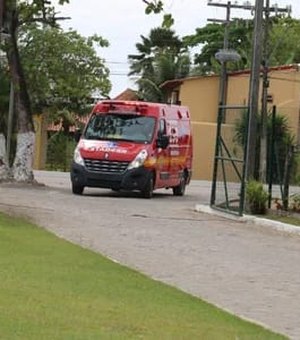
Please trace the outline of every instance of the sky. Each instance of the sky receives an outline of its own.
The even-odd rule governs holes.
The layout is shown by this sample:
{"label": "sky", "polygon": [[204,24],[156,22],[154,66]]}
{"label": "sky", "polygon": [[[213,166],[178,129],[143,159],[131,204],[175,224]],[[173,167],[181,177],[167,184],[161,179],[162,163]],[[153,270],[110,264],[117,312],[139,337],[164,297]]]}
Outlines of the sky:
{"label": "sky", "polygon": [[[135,44],[141,41],[140,35],[148,36],[151,29],[160,26],[162,21],[162,15],[157,15],[153,14],[149,15],[145,15],[145,4],[140,0],[70,0],[70,4],[67,4],[61,7],[57,5],[57,11],[61,15],[72,18],[63,22],[62,25],[65,29],[71,28],[77,30],[82,36],[89,36],[96,33],[109,41],[110,45],[108,48],[103,48],[98,51],[99,56],[105,59],[107,67],[110,69],[110,80],[112,84],[112,89],[110,95],[111,99],[128,88],[137,89],[133,79],[127,76],[129,69],[129,65],[127,57],[130,54],[136,54]],[[204,26],[208,23],[207,18],[225,19],[226,13],[225,9],[207,5],[207,0],[165,0],[165,12],[173,15],[175,22],[173,28],[178,35],[182,36],[195,33],[195,28]],[[271,5],[277,3],[279,7],[292,6],[292,16],[300,20],[300,0],[280,0],[274,1],[270,0]],[[248,11],[232,9],[231,17],[251,17],[251,13]],[[246,0],[231,0],[232,3],[243,4]],[[227,3],[227,0],[213,0],[213,3]],[[250,0],[253,5],[256,0]]]}

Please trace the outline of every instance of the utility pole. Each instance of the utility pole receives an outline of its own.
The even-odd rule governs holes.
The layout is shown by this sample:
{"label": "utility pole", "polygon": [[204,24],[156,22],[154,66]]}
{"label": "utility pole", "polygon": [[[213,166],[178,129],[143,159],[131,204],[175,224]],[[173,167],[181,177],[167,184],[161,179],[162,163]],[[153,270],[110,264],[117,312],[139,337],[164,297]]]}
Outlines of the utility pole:
{"label": "utility pole", "polygon": [[269,37],[270,13],[274,12],[276,16],[279,13],[286,13],[290,14],[291,10],[291,6],[287,6],[286,8],[279,8],[278,5],[270,7],[270,0],[265,0],[265,6],[264,10],[265,16],[264,26],[263,41],[262,74],[262,85],[261,108],[261,116],[260,143],[259,174],[259,178],[262,182],[266,182],[267,162],[267,148],[268,144],[267,139],[267,132],[268,110],[268,99],[269,77],[268,78],[270,53],[269,42]]}
{"label": "utility pole", "polygon": [[264,33],[263,38],[263,51],[262,64],[263,68],[262,85],[261,121],[260,134],[260,146],[259,177],[262,182],[266,181],[267,156],[267,129],[268,111],[267,102],[269,83],[268,75],[269,55],[269,27],[270,5],[270,0],[266,0],[265,11]]}
{"label": "utility pole", "polygon": [[256,148],[257,128],[257,118],[258,109],[259,89],[260,76],[261,54],[261,40],[262,32],[263,14],[263,10],[264,0],[256,0],[255,9],[254,25],[252,58],[251,73],[250,78],[249,105],[248,133],[248,135],[245,159],[246,159],[246,179],[248,180],[255,177]]}
{"label": "utility pole", "polygon": [[[221,64],[221,69],[220,90],[220,96],[219,101],[220,105],[224,105],[226,104],[227,84],[227,64],[224,60]],[[231,2],[229,1],[226,8],[227,10],[226,14],[226,18],[224,34],[224,39],[223,46],[224,50],[227,50],[229,45],[228,38],[229,40],[229,30],[230,18]],[[223,119],[225,119],[224,114],[224,110],[223,113]]]}
{"label": "utility pole", "polygon": [[261,131],[263,137],[262,144],[262,150],[260,156],[262,163],[262,171],[259,173],[265,177],[266,169],[266,137],[267,115],[267,98],[269,82],[268,81],[268,51],[267,47],[268,41],[268,32],[269,16],[270,12],[279,13],[286,13],[291,11],[291,6],[287,6],[286,8],[280,8],[276,5],[270,7],[270,1],[266,0],[266,7],[264,7],[264,0],[256,0],[255,8],[254,29],[253,46],[251,72],[250,80],[249,103],[248,138],[246,152],[246,179],[248,180],[255,177],[255,166],[258,155],[256,155],[257,125],[258,103],[260,79],[260,69],[262,53],[261,48],[261,37],[263,34],[263,13],[266,12],[264,44],[263,81],[262,106],[262,121],[263,126]]}
{"label": "utility pole", "polygon": [[[236,1],[233,5],[230,0],[226,3],[214,2],[211,0],[206,4],[209,6],[226,8],[226,20],[218,19],[207,19],[207,21],[224,24],[225,27],[224,32],[223,51],[218,52],[216,57],[221,63],[220,83],[219,92],[219,106],[226,106],[227,88],[227,63],[231,58],[235,59],[240,56],[236,53],[232,56],[232,51],[228,51],[229,45],[229,27],[230,23],[231,9],[236,9],[253,10],[253,6],[248,3],[241,5],[237,4]],[[223,118],[222,120],[224,123],[225,117],[225,111],[226,110],[222,109],[222,114]],[[228,61],[225,57],[229,57]],[[224,56],[221,56],[223,52]],[[218,56],[219,52],[220,57]]]}
{"label": "utility pole", "polygon": [[[225,7],[226,9],[226,20],[214,19],[208,19],[208,21],[214,22],[218,22],[224,24],[224,32],[223,49],[224,51],[228,50],[229,44],[229,26],[230,22],[231,6],[231,1],[228,1],[227,4],[216,3],[208,2],[208,6],[212,6]],[[226,104],[227,82],[227,64],[226,60],[220,60],[221,64],[220,82],[219,91],[219,105],[222,106]],[[225,110],[222,109],[222,112],[223,120],[225,119],[224,114]]]}

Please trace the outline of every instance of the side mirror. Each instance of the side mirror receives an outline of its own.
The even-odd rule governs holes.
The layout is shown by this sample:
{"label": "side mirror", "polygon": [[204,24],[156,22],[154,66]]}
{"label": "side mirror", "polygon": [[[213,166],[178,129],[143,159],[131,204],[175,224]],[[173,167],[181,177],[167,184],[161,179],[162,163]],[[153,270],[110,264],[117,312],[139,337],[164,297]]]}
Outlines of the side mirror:
{"label": "side mirror", "polygon": [[160,138],[159,136],[156,142],[156,146],[159,148],[166,149],[169,144],[169,136],[165,135],[161,135]]}
{"label": "side mirror", "polygon": [[76,129],[74,133],[74,138],[77,143],[78,143],[81,137],[82,133],[80,129]]}

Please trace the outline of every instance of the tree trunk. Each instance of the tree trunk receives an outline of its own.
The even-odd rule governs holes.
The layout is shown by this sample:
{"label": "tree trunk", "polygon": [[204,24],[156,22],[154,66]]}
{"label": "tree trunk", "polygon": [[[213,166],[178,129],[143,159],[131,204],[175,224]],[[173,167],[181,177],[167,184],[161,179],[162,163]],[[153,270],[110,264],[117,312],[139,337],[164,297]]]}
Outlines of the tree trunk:
{"label": "tree trunk", "polygon": [[7,157],[6,152],[6,142],[5,137],[3,133],[0,133],[0,182],[3,181],[7,180],[9,177],[9,169]]}
{"label": "tree trunk", "polygon": [[32,169],[34,144],[35,140],[33,123],[29,97],[27,89],[27,86],[20,58],[17,42],[18,14],[16,8],[11,8],[9,18],[10,47],[8,53],[8,60],[15,92],[15,107],[17,119],[17,130],[18,134],[17,139],[17,147],[15,159],[13,166],[13,173],[15,181],[33,181],[33,173]]}
{"label": "tree trunk", "polygon": [[35,137],[35,132],[26,132],[24,133],[18,133],[17,138],[17,146],[16,153],[13,166],[13,175],[15,180],[19,182],[32,182],[34,179],[33,171],[32,168],[34,151]]}

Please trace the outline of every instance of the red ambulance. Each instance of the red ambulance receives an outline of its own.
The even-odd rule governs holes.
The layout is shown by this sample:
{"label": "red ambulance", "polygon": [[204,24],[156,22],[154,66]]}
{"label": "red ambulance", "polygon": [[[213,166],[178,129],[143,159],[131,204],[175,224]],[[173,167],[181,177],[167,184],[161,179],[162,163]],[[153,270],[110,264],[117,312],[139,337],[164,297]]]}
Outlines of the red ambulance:
{"label": "red ambulance", "polygon": [[139,190],[144,198],[151,198],[155,189],[164,188],[171,188],[175,196],[184,196],[185,188],[191,178],[193,153],[190,117],[188,108],[183,106],[133,101],[123,101],[105,100],[96,104],[86,125],[81,135],[77,137],[78,144],[75,150],[71,170],[72,193],[79,195],[83,193],[85,187],[109,188],[113,190]]}

